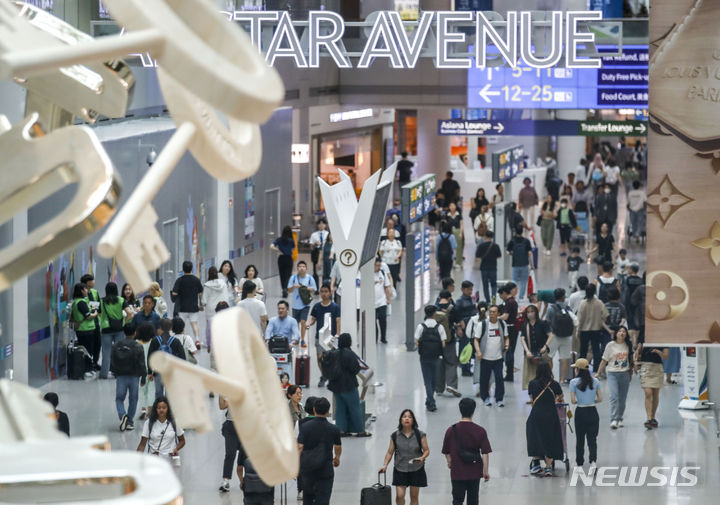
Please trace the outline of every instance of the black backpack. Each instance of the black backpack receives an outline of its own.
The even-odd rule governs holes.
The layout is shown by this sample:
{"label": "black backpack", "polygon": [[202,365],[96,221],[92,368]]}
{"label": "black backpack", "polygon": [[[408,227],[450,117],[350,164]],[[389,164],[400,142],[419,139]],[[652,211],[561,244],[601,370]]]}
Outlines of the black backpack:
{"label": "black backpack", "polygon": [[452,256],[453,252],[451,243],[448,236],[441,237],[437,247],[438,249],[438,262],[447,261],[452,261]]}
{"label": "black backpack", "polygon": [[114,365],[113,368],[117,367],[122,369],[131,368],[128,364],[131,363],[134,357],[134,351],[133,346],[124,341],[120,341],[112,348],[111,355],[111,364]]}
{"label": "black backpack", "polygon": [[609,328],[616,330],[620,327],[620,323],[622,322],[622,308],[623,308],[620,304],[612,303],[606,303],[605,306],[608,312],[608,315],[606,319],[606,323]]}
{"label": "black backpack", "polygon": [[437,325],[431,328],[422,323],[423,330],[418,342],[418,352],[421,358],[428,359],[435,359],[443,355],[443,350],[442,341]]}
{"label": "black backpack", "polygon": [[604,303],[609,302],[609,292],[611,288],[615,287],[615,282],[617,281],[613,277],[613,281],[609,283],[605,283],[601,280],[601,276],[598,276],[598,298]]}
{"label": "black backpack", "polygon": [[557,303],[555,305],[556,313],[552,330],[555,335],[559,337],[568,337],[573,335],[574,329],[574,323],[572,318],[569,313],[568,309]]}
{"label": "black backpack", "polygon": [[342,374],[342,366],[340,358],[340,350],[336,349],[323,352],[321,359],[321,365],[322,375],[329,380],[337,380]]}

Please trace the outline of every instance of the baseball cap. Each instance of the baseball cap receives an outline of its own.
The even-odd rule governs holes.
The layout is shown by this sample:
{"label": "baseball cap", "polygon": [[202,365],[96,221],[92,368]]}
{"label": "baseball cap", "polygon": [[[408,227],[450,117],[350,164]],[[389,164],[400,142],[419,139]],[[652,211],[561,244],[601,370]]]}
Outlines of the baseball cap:
{"label": "baseball cap", "polygon": [[575,363],[571,365],[571,367],[579,369],[588,370],[589,368],[589,363],[587,359],[583,358],[578,358]]}

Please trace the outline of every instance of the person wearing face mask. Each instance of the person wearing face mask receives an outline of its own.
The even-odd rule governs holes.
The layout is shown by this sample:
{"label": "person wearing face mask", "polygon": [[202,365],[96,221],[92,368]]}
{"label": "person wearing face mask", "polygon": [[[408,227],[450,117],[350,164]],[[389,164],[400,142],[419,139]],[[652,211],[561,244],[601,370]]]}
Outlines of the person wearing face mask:
{"label": "person wearing face mask", "polygon": [[577,229],[578,227],[577,221],[574,212],[569,206],[568,198],[562,198],[560,202],[560,208],[557,214],[556,220],[559,231],[561,244],[561,256],[566,256],[569,252],[569,246],[572,229]]}
{"label": "person wearing face mask", "polygon": [[605,184],[610,186],[612,192],[616,197],[620,178],[620,169],[613,157],[609,157],[607,161],[604,172]]}

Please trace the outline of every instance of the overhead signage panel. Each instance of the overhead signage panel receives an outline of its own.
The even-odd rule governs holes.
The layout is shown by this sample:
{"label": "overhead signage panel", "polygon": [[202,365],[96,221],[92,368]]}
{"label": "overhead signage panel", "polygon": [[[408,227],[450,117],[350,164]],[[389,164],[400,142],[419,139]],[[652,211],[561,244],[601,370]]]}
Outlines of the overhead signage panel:
{"label": "overhead signage panel", "polygon": [[[536,109],[646,108],[648,97],[648,49],[646,45],[621,47],[623,54],[602,57],[602,67],[597,69],[585,68],[533,68],[521,62],[517,67],[473,68],[468,69],[468,95],[467,106],[473,108]],[[617,46],[597,46],[600,53],[617,53]]]}
{"label": "overhead signage panel", "polygon": [[648,128],[646,121],[631,120],[621,121],[588,121],[566,120],[449,120],[438,120],[438,135],[445,136],[582,136],[613,136],[617,135],[638,136],[646,136]]}

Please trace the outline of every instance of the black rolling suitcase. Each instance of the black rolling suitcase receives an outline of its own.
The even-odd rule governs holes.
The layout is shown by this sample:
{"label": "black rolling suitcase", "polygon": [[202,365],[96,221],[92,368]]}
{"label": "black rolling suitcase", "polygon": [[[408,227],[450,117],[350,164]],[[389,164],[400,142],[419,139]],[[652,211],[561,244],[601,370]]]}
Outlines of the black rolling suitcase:
{"label": "black rolling suitcase", "polygon": [[67,348],[67,375],[69,380],[83,380],[86,369],[86,356],[87,352],[83,346],[75,346],[69,345]]}
{"label": "black rolling suitcase", "polygon": [[380,472],[378,475],[378,482],[372,486],[361,490],[361,505],[392,505],[392,499],[391,486],[387,486],[387,477],[386,473],[383,473],[384,479],[384,484],[380,484]]}

